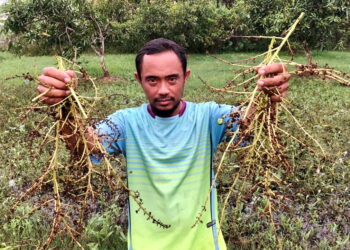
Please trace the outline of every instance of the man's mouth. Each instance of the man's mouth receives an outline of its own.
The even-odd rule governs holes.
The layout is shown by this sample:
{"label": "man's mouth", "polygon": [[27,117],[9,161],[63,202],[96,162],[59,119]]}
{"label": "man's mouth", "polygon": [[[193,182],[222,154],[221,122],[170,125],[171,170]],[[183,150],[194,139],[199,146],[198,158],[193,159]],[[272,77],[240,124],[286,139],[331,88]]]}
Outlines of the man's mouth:
{"label": "man's mouth", "polygon": [[160,104],[161,105],[166,105],[170,103],[170,102],[174,100],[172,98],[168,98],[166,99],[156,99],[156,102]]}

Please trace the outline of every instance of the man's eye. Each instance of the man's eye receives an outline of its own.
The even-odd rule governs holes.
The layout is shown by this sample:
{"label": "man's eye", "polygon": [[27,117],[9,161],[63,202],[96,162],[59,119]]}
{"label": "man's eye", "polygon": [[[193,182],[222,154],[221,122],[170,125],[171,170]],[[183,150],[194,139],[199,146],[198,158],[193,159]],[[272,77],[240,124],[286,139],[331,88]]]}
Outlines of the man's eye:
{"label": "man's eye", "polygon": [[171,77],[169,77],[169,81],[173,82],[177,80],[177,77],[175,76]]}
{"label": "man's eye", "polygon": [[147,81],[149,83],[156,83],[156,79],[154,78],[148,78]]}

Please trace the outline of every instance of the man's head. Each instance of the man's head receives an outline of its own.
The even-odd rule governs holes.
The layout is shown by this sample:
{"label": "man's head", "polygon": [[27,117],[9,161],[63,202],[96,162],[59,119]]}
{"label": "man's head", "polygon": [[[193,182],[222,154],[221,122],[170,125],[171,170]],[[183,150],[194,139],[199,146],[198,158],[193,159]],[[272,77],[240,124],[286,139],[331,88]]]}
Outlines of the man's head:
{"label": "man's head", "polygon": [[160,53],[166,51],[173,51],[178,57],[181,63],[184,74],[186,73],[187,65],[187,57],[185,49],[173,41],[163,38],[159,38],[150,41],[145,44],[138,52],[135,60],[137,73],[141,78],[141,71],[143,60],[144,55],[151,55]]}
{"label": "man's head", "polygon": [[184,86],[191,72],[187,68],[187,60],[185,50],[180,46],[174,42],[163,38],[158,38],[147,43],[140,50],[136,57],[136,65],[137,71],[135,74],[135,78],[139,81],[154,112],[159,116],[172,116],[177,114],[180,109],[180,103],[183,93]]}

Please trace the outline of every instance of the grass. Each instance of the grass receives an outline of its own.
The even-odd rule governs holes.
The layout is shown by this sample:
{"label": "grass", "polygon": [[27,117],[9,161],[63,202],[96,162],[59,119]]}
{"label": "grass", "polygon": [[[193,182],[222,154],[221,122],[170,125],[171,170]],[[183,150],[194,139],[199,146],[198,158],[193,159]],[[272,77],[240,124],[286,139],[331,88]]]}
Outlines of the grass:
{"label": "grass", "polygon": [[[237,189],[227,208],[223,232],[229,248],[250,249],[258,248],[273,249],[277,248],[290,249],[350,249],[350,187],[350,104],[349,100],[350,88],[341,86],[337,83],[310,78],[294,78],[291,82],[288,107],[304,126],[322,144],[332,161],[328,162],[323,161],[313,155],[296,143],[289,143],[287,147],[288,155],[296,171],[285,177],[285,184],[275,187],[275,191],[282,195],[284,199],[276,199],[274,216],[275,226],[271,225],[269,218],[260,216],[265,202],[257,192],[251,193],[246,197],[240,197]],[[40,138],[33,137],[31,133],[46,113],[33,112],[25,119],[19,119],[28,110],[24,109],[32,104],[30,100],[36,95],[35,84],[19,78],[8,80],[1,80],[27,72],[37,77],[43,67],[55,64],[53,57],[17,57],[4,51],[0,55],[0,121],[0,248],[14,249],[19,248],[28,249],[35,248],[44,238],[49,229],[49,225],[46,219],[50,209],[39,211],[28,218],[21,220],[17,217],[11,219],[7,217],[11,201],[39,175],[50,153],[50,146],[43,147],[37,157],[33,156],[40,144]],[[106,55],[106,61],[112,75],[122,77],[123,81],[99,84],[100,95],[123,94],[108,97],[100,100],[92,119],[98,120],[118,109],[140,105],[146,101],[141,88],[133,78],[134,66],[134,55]],[[198,54],[191,54],[189,58],[189,67],[193,71],[186,88],[184,98],[189,101],[199,102],[208,101],[232,104],[236,101],[235,97],[209,92],[197,77],[200,76],[213,86],[219,87],[232,78],[234,69],[210,57]],[[101,201],[100,207],[96,208],[82,239],[85,248],[96,249],[125,248],[125,219],[118,216],[121,206],[110,206],[118,201],[116,196],[112,201]],[[313,53],[314,61],[321,65],[327,64],[342,71],[350,72],[350,52],[317,51]],[[102,75],[95,55],[85,54],[79,60],[87,71],[94,76]],[[232,181],[231,177],[234,170],[226,167],[220,179],[219,197],[221,201],[227,185]],[[303,139],[303,136],[287,116],[282,113],[281,118],[284,128]],[[229,61],[233,61],[255,55],[251,53],[227,53],[218,56]],[[18,216],[32,208],[36,201],[34,196],[17,209]],[[66,238],[53,243],[54,248],[66,249],[72,247]],[[92,93],[92,87],[82,84],[78,92],[87,96]],[[298,62],[307,62],[302,55],[298,55],[293,58]],[[43,134],[48,127],[43,126],[37,130]],[[232,155],[226,165],[235,164]]]}

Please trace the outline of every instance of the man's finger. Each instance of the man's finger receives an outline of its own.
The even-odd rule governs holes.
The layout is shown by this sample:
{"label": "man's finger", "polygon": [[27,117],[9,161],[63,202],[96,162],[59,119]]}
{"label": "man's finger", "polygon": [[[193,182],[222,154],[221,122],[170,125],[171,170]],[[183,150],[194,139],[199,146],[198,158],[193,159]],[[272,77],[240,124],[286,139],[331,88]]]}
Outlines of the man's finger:
{"label": "man's finger", "polygon": [[[75,87],[76,89],[78,84],[77,77],[74,71],[70,70],[69,70],[65,72],[70,76],[69,82],[71,80],[73,80],[71,83],[73,88],[75,89]],[[67,81],[65,82],[68,83]],[[65,79],[67,80],[69,79]]]}
{"label": "man's finger", "polygon": [[287,82],[283,84],[278,87],[277,88],[278,92],[283,95],[284,94],[285,94],[289,87],[289,83]]}
{"label": "man's finger", "polygon": [[290,79],[291,75],[288,73],[282,73],[284,74],[279,74],[273,77],[267,78],[265,78],[259,79],[260,80],[256,83],[260,86],[258,87],[269,87],[278,86],[286,82]]}
{"label": "man's finger", "polygon": [[74,71],[72,70],[68,70],[64,72],[71,78],[76,78],[76,75]]}
{"label": "man's finger", "polygon": [[287,72],[287,66],[280,63],[272,63],[272,64],[265,66],[263,66],[257,69],[258,74],[262,76],[266,76],[268,74],[274,74]]}
{"label": "man's finger", "polygon": [[40,100],[45,103],[51,105],[56,104],[62,101],[65,98],[50,98],[42,96],[41,98],[40,96]]}
{"label": "man's finger", "polygon": [[70,93],[70,92],[66,90],[56,89],[50,89],[41,85],[40,84],[37,88],[38,92],[41,93],[45,93],[44,96],[45,97],[60,97],[64,98],[68,96]]}
{"label": "man's finger", "polygon": [[271,101],[274,102],[282,102],[284,97],[286,96],[287,92],[285,92],[280,95],[279,96],[275,95],[270,97]]}
{"label": "man's finger", "polygon": [[288,87],[289,89],[289,83],[287,82],[277,87],[265,87],[261,88],[259,87],[261,91],[262,91],[266,94],[270,96],[285,96],[285,92],[286,94]]}
{"label": "man's finger", "polygon": [[65,72],[61,71],[54,67],[45,67],[43,70],[43,75],[51,77],[59,80],[63,82],[68,82],[71,78],[71,76]]}
{"label": "man's finger", "polygon": [[38,77],[38,79],[43,85],[51,87],[51,86],[57,89],[67,89],[66,83],[62,81],[57,79],[57,78],[50,77],[45,75],[42,75]]}

